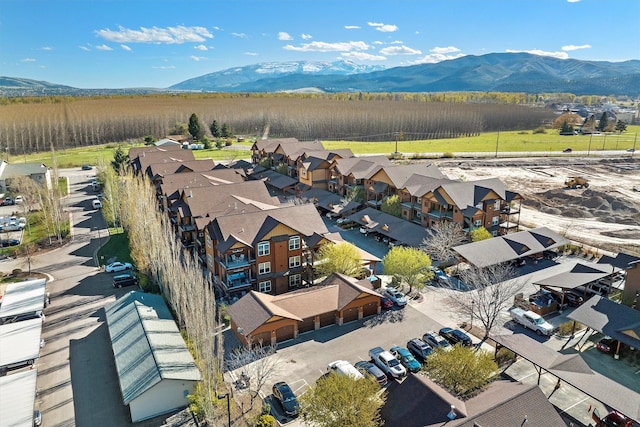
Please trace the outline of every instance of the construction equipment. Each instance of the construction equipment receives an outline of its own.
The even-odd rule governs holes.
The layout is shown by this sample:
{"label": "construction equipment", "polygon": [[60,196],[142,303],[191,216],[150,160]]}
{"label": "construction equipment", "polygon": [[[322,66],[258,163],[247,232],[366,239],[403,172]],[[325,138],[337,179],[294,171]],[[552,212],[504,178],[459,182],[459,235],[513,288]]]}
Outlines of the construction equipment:
{"label": "construction equipment", "polygon": [[577,176],[573,176],[575,177],[569,177],[565,182],[565,186],[568,188],[574,189],[579,188],[587,188],[589,187],[589,183],[587,179],[583,177]]}

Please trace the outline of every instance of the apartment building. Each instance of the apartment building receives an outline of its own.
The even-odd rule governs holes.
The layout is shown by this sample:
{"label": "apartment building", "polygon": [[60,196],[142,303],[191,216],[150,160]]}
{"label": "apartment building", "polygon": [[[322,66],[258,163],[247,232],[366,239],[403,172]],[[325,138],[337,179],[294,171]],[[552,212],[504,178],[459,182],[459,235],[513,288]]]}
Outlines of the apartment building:
{"label": "apartment building", "polygon": [[313,204],[303,204],[239,213],[229,213],[218,216],[205,228],[205,242],[206,264],[217,287],[226,295],[232,297],[239,297],[251,290],[276,295],[314,283],[312,268],[316,253],[323,244],[329,243],[328,230]]}

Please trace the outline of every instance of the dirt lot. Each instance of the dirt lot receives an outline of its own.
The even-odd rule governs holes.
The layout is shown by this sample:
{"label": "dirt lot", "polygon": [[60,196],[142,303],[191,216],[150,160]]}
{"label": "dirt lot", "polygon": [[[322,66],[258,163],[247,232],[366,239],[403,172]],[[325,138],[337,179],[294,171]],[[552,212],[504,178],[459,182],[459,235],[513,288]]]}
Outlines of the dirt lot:
{"label": "dirt lot", "polygon": [[[506,159],[450,161],[439,163],[441,170],[451,179],[473,180],[499,177],[508,189],[520,193],[524,198],[520,221],[522,226],[531,227],[546,226],[574,241],[616,253],[622,251],[640,256],[640,192],[632,189],[640,190],[640,159],[627,157],[618,159],[574,158]],[[563,184],[569,176],[582,176],[588,179],[590,186],[586,189],[567,189]]]}

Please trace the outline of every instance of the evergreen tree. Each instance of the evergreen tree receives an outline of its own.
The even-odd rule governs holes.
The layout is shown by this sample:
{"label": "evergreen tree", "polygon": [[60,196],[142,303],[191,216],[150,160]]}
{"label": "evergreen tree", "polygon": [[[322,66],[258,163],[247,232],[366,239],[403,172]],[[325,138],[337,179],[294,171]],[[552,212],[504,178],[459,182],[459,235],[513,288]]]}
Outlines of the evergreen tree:
{"label": "evergreen tree", "polygon": [[627,124],[623,121],[622,120],[618,120],[615,127],[615,130],[620,133],[624,132],[627,128]]}
{"label": "evergreen tree", "polygon": [[599,124],[598,131],[599,129],[602,133],[603,132],[607,129],[608,125],[608,116],[606,111],[602,113]]}
{"label": "evergreen tree", "polygon": [[112,166],[116,172],[118,174],[121,170],[127,163],[129,159],[128,156],[121,147],[117,147],[114,152],[114,157],[112,161],[111,162]]}
{"label": "evergreen tree", "polygon": [[574,130],[572,125],[570,124],[565,120],[562,124],[561,128],[560,129],[560,135],[572,135],[574,134]]}
{"label": "evergreen tree", "polygon": [[194,113],[190,116],[189,121],[188,130],[194,140],[198,140],[202,137],[203,133],[200,122],[198,116]]}
{"label": "evergreen tree", "polygon": [[210,126],[210,130],[212,135],[214,138],[218,138],[221,136],[221,132],[217,121],[215,120],[213,120]]}
{"label": "evergreen tree", "polygon": [[220,133],[220,137],[224,138],[228,138],[232,136],[227,124],[225,123],[223,123]]}

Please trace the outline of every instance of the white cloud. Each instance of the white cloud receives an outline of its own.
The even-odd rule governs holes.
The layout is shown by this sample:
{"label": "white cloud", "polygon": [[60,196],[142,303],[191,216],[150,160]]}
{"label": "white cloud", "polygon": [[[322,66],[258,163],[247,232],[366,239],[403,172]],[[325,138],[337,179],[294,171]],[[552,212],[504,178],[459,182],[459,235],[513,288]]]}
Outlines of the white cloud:
{"label": "white cloud", "polygon": [[354,52],[349,52],[341,53],[340,55],[342,58],[349,59],[365,61],[382,61],[387,59],[385,56],[369,54],[369,53],[358,51]]}
{"label": "white cloud", "polygon": [[403,45],[401,46],[394,46],[386,47],[379,50],[381,54],[390,56],[397,55],[419,55],[423,53],[419,50],[413,49]]}
{"label": "white cloud", "polygon": [[313,37],[309,34],[303,34],[305,33],[301,34],[301,38],[304,40],[312,39]]}
{"label": "white cloud", "polygon": [[565,52],[551,52],[543,51],[538,49],[528,50],[517,50],[507,49],[506,52],[509,53],[527,53],[535,55],[544,56],[554,57],[560,59],[566,59],[570,56]]}
{"label": "white cloud", "polygon": [[90,51],[92,50],[88,47],[84,46],[79,46],[79,48],[85,51]]}
{"label": "white cloud", "polygon": [[126,51],[132,51],[132,49],[128,46],[123,44],[119,46],[122,47],[120,48]]}
{"label": "white cloud", "polygon": [[571,51],[583,49],[590,49],[592,46],[588,44],[584,44],[586,45],[577,45],[579,46],[574,45],[570,45],[562,46],[562,48],[560,48],[564,51]]}
{"label": "white cloud", "polygon": [[293,38],[286,32],[279,32],[278,35],[278,39],[284,41],[293,40]]}
{"label": "white cloud", "polygon": [[394,32],[398,30],[398,28],[396,25],[380,23],[370,22],[368,22],[368,26],[375,27],[377,31],[386,32]]}
{"label": "white cloud", "polygon": [[205,57],[201,57],[193,55],[189,57],[191,58],[190,59],[194,61],[198,62],[202,60],[204,60],[207,58]]}
{"label": "white cloud", "polygon": [[97,51],[98,50],[107,51],[112,51],[113,49],[107,45],[103,44],[103,45],[96,46]]}
{"label": "white cloud", "polygon": [[449,53],[458,52],[461,50],[453,46],[449,46],[447,47],[435,47],[429,51],[438,54],[445,54]]}
{"label": "white cloud", "polygon": [[247,35],[245,33],[241,33],[231,32],[232,36],[240,38],[247,38]]}
{"label": "white cloud", "polygon": [[199,45],[194,46],[194,49],[201,51],[206,51],[208,50],[207,46],[201,44]]}
{"label": "white cloud", "polygon": [[460,57],[465,56],[464,54],[448,55],[437,53],[432,53],[434,54],[429,54],[424,57],[417,60],[412,63],[415,64],[436,63],[448,60],[455,59]]}
{"label": "white cloud", "polygon": [[576,3],[580,1],[581,0],[567,0],[567,2],[572,3]]}
{"label": "white cloud", "polygon": [[378,45],[382,45],[385,44],[381,41],[375,41],[371,44]]}
{"label": "white cloud", "polygon": [[404,43],[400,40],[396,40],[394,41],[393,41],[389,44],[402,44]]}
{"label": "white cloud", "polygon": [[43,49],[41,50],[48,51],[52,51],[53,49],[52,47],[46,46],[41,48]]}
{"label": "white cloud", "polygon": [[171,65],[172,66],[152,66],[153,69],[162,69],[160,70],[169,69],[175,69],[175,66]]}
{"label": "white cloud", "polygon": [[117,31],[108,29],[97,30],[95,33],[100,37],[112,42],[125,43],[147,43],[170,44],[181,44],[187,42],[203,42],[207,39],[213,38],[213,35],[204,27],[195,26],[191,27],[182,26],[161,28],[157,27],[148,28],[142,27],[138,30],[125,28],[120,26]]}
{"label": "white cloud", "polygon": [[370,47],[365,42],[359,41],[342,42],[332,43],[316,41],[298,46],[286,45],[282,48],[286,50],[309,52],[329,52],[333,51],[342,52],[359,51],[366,50]]}
{"label": "white cloud", "polygon": [[251,56],[257,56],[259,55],[255,52],[245,52],[244,55]]}
{"label": "white cloud", "polygon": [[345,25],[344,28],[348,30],[356,29],[360,29],[362,27],[355,25]]}
{"label": "white cloud", "polygon": [[22,62],[36,62],[36,59],[32,58],[25,58],[20,61]]}

